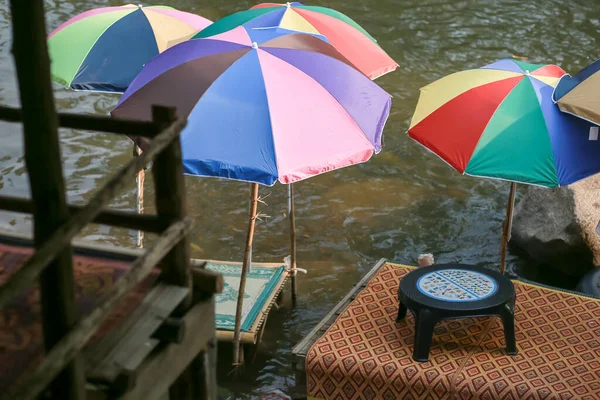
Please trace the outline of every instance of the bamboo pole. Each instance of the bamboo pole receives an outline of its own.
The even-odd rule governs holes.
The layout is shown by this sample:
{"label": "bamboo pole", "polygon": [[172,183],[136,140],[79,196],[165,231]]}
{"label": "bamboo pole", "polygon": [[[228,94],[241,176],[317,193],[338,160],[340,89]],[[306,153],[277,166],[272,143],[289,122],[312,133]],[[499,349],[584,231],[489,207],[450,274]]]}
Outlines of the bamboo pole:
{"label": "bamboo pole", "polygon": [[[138,171],[136,178],[137,188],[137,213],[141,216],[144,212],[144,207],[143,203],[144,195],[144,191],[145,169],[143,168]],[[141,230],[137,230],[137,247],[142,248],[143,244],[144,232]],[[138,157],[141,155],[142,151],[136,142],[133,148],[134,157]]]}
{"label": "bamboo pole", "polygon": [[508,204],[507,207],[506,218],[503,225],[504,229],[503,230],[502,239],[501,258],[500,273],[504,274],[507,252],[508,242],[510,241],[512,228],[513,216],[515,200],[516,192],[516,182],[511,182]]}
{"label": "bamboo pole", "polygon": [[250,211],[247,236],[245,251],[240,280],[236,310],[233,344],[233,366],[236,367],[240,364],[240,346],[241,324],[241,316],[247,276],[251,261],[251,252],[257,214],[258,194],[258,183],[251,183],[251,190]]}
{"label": "bamboo pole", "polygon": [[[25,161],[30,183],[34,213],[34,241],[37,255],[54,236],[56,230],[69,219],[59,145],[58,124],[50,78],[50,60],[47,47],[44,5],[43,0],[10,0],[12,19],[13,46],[12,50],[15,62],[22,108],[21,113],[24,133]],[[44,344],[47,351],[54,347],[77,321],[71,244],[66,243],[56,250],[54,259],[46,263],[47,267],[40,277],[40,296]],[[55,399],[73,400],[85,398],[83,362],[76,353],[72,362],[64,364],[46,384],[51,383],[51,393]],[[27,283],[33,284],[33,276]]]}
{"label": "bamboo pole", "polygon": [[288,186],[288,210],[290,225],[290,241],[291,263],[290,269],[291,279],[291,285],[292,303],[294,307],[296,305],[297,297],[297,283],[296,279],[297,275],[296,266],[297,268],[296,259],[296,233],[295,216],[294,197],[293,184],[290,183]]}

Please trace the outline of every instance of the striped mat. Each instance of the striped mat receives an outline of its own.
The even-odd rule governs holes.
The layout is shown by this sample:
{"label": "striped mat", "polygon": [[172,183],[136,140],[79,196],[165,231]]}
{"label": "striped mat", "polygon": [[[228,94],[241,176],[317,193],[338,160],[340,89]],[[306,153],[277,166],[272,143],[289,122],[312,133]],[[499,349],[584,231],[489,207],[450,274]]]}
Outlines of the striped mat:
{"label": "striped mat", "polygon": [[410,311],[404,321],[395,322],[398,307],[397,292],[400,279],[413,268],[387,262],[376,274],[322,337],[313,344],[306,357],[307,389],[309,398],[326,399],[522,399],[600,399],[600,300],[515,281],[516,298],[515,323],[518,355],[510,357],[504,354],[505,345],[502,325],[498,318],[488,317],[443,321],[436,326],[429,360],[426,364],[412,361],[414,319]]}

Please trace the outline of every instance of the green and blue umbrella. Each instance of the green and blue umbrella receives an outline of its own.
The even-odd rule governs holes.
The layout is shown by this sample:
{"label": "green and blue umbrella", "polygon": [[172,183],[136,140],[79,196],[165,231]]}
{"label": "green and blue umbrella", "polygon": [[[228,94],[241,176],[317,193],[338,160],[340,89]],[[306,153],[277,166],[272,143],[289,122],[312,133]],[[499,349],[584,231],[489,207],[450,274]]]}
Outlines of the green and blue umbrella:
{"label": "green and blue umbrella", "polygon": [[51,62],[52,80],[71,89],[123,93],[145,64],[157,55],[172,46],[188,39],[200,30],[210,25],[211,21],[199,16],[164,6],[145,7],[131,4],[122,6],[98,8],[79,14],[61,25],[48,36],[48,45]]}

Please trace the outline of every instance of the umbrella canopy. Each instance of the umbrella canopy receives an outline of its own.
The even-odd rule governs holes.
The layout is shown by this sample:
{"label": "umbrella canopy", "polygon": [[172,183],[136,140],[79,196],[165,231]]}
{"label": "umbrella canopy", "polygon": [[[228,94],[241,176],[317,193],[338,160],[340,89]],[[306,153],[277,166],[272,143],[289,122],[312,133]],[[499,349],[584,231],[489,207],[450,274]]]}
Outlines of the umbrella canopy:
{"label": "umbrella canopy", "polygon": [[122,93],[149,60],[173,45],[188,39],[198,31],[209,25],[211,21],[196,15],[176,10],[170,7],[160,6],[144,7],[130,4],[125,6],[100,8],[87,11],[72,18],[60,26],[48,36],[48,47],[51,60],[52,79],[56,82],[72,89]]}
{"label": "umbrella canopy", "polygon": [[316,37],[275,28],[255,30],[240,27],[209,38],[192,40],[174,46],[150,61],[128,88],[111,114],[116,118],[149,120],[152,103],[176,106],[179,114],[188,117],[188,124],[181,134],[182,155],[186,174],[212,176],[271,185],[277,180],[283,183],[290,183],[335,169],[366,161],[381,148],[382,132],[391,107],[391,96],[350,65],[331,45]]}
{"label": "umbrella canopy", "polygon": [[600,59],[592,63],[572,77],[568,75],[564,75],[560,80],[553,93],[553,99],[558,105],[562,112],[571,114],[588,121],[600,125]]}
{"label": "umbrella canopy", "polygon": [[600,144],[596,128],[586,121],[561,113],[552,100],[552,93],[564,71],[557,66],[532,64],[510,59],[504,59],[481,68],[454,73],[421,89],[419,100],[408,132],[409,136],[436,154],[461,173],[551,187],[570,184],[600,171]]}
{"label": "umbrella canopy", "polygon": [[198,33],[194,38],[204,38],[225,32],[241,25],[250,28],[263,28],[278,27],[307,33],[320,34],[326,37],[332,45],[358,69],[370,78],[374,79],[396,69],[397,63],[384,52],[373,37],[366,32],[360,25],[342,13],[325,7],[307,6],[297,2],[281,4],[266,3],[255,6],[249,10],[238,12],[223,18]]}

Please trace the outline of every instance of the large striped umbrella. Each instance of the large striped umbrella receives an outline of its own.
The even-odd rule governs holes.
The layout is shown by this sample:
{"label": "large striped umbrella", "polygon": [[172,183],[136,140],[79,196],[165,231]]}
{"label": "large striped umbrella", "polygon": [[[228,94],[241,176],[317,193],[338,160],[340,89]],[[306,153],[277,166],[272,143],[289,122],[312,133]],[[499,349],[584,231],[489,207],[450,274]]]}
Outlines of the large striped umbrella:
{"label": "large striped umbrella", "polygon": [[279,28],[255,30],[239,27],[231,31],[205,39],[192,40],[179,44],[159,55],[146,65],[121,98],[112,113],[116,118],[150,119],[151,104],[175,105],[180,115],[187,116],[188,123],[181,136],[183,161],[186,174],[202,176],[212,176],[271,185],[277,182],[290,183],[338,168],[366,161],[381,148],[382,131],[391,106],[391,96],[350,65],[332,46],[314,36],[289,32]]}
{"label": "large striped umbrella", "polygon": [[551,187],[567,185],[596,173],[600,172],[600,142],[590,134],[595,129],[590,123],[560,112],[552,100],[553,89],[564,72],[559,66],[531,64],[511,59],[504,59],[481,68],[454,73],[422,88],[417,106],[408,131],[409,136],[436,154],[459,172],[469,175],[507,180],[512,182],[503,243],[501,270],[504,269],[506,245],[509,239],[514,201],[515,182]]}
{"label": "large striped umbrella", "polygon": [[370,78],[374,79],[396,69],[397,63],[386,54],[369,33],[349,17],[333,9],[315,6],[307,6],[297,2],[283,4],[263,3],[245,11],[238,12],[225,17],[217,21],[197,34],[193,38],[204,38],[225,32],[241,25],[247,28],[265,28],[276,27],[308,33],[324,35],[332,45],[358,69]]}
{"label": "large striped umbrella", "polygon": [[218,177],[252,182],[252,203],[247,242],[239,288],[234,337],[234,364],[238,363],[241,313],[246,273],[249,267],[255,220],[258,184],[271,185],[278,181],[288,184],[336,169],[366,161],[381,148],[382,132],[391,108],[391,96],[356,69],[330,45],[320,38],[276,28],[264,29],[248,29],[241,26],[216,36],[184,42],[172,47],[149,62],[128,88],[111,115],[118,118],[150,119],[151,104],[175,105],[180,115],[187,116],[188,122],[180,137],[184,169],[187,174]]}
{"label": "large striped umbrella", "polygon": [[196,15],[176,10],[170,7],[162,6],[144,7],[130,4],[126,6],[98,8],[77,15],[61,25],[48,36],[48,45],[51,62],[52,79],[56,82],[72,89],[122,93],[140,71],[143,65],[168,47],[188,39],[198,31],[209,25],[211,21]]}
{"label": "large striped umbrella", "polygon": [[558,105],[561,111],[572,114],[578,117],[600,125],[600,58],[586,67],[573,76],[566,75],[562,77],[555,89],[553,95],[553,99]]}

